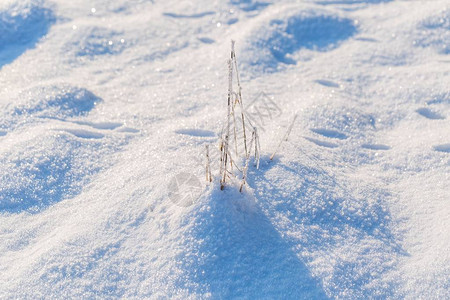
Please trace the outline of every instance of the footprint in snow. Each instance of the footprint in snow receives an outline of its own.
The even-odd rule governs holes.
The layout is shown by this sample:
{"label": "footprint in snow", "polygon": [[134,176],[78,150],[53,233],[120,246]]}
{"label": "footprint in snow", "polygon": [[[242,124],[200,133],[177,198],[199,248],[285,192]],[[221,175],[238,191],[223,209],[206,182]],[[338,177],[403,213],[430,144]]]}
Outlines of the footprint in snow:
{"label": "footprint in snow", "polygon": [[[87,139],[100,139],[106,137],[104,136],[112,131],[126,133],[138,133],[139,130],[132,128],[127,127],[123,127],[123,123],[111,122],[99,122],[77,121],[68,121],[60,119],[56,120],[67,123],[75,124],[77,128],[66,128],[58,129],[71,134],[77,137]],[[90,128],[88,130],[84,128]],[[98,131],[103,131],[103,133]]]}
{"label": "footprint in snow", "polygon": [[191,19],[202,18],[202,17],[215,14],[215,12],[211,11],[207,11],[205,12],[190,14],[181,14],[166,12],[162,14],[165,16],[174,18]]}
{"label": "footprint in snow", "polygon": [[76,124],[89,126],[96,129],[105,130],[113,130],[123,125],[122,123],[112,122],[102,122],[94,123],[96,122],[78,121],[73,121],[73,123],[77,123]]}
{"label": "footprint in snow", "polygon": [[121,127],[115,131],[126,133],[137,133],[141,132],[137,129],[128,127]]}
{"label": "footprint in snow", "polygon": [[212,44],[216,41],[212,39],[211,38],[203,37],[198,37],[197,39],[201,42],[205,44]]}
{"label": "footprint in snow", "polygon": [[339,131],[321,128],[311,128],[310,130],[313,132],[318,134],[329,138],[333,138],[343,140],[348,138],[348,136],[343,133],[339,132]]}
{"label": "footprint in snow", "polygon": [[445,144],[437,145],[433,146],[433,149],[436,151],[441,152],[450,153],[450,142],[449,144]]}
{"label": "footprint in snow", "polygon": [[323,141],[316,139],[308,137],[303,137],[307,140],[319,146],[329,148],[337,148],[338,146],[337,144],[329,142]]}
{"label": "footprint in snow", "polygon": [[416,110],[416,112],[426,118],[434,120],[440,120],[445,119],[445,117],[438,113],[428,108],[420,108]]}
{"label": "footprint in snow", "polygon": [[192,136],[197,137],[214,137],[215,135],[215,133],[211,131],[207,130],[200,129],[196,129],[190,128],[192,129],[180,129],[175,131],[175,133],[179,134]]}
{"label": "footprint in snow", "polygon": [[[274,72],[281,70],[279,66],[288,65],[294,65],[297,63],[296,54],[299,50],[305,49],[318,52],[325,52],[337,48],[344,41],[348,39],[358,32],[353,20],[322,12],[309,12],[302,10],[294,10],[291,9],[281,12],[277,17],[273,19],[266,25],[256,29],[252,34],[248,42],[248,55],[242,60],[250,66],[260,68],[265,71]],[[326,86],[337,84],[330,81],[321,80],[322,84]]]}
{"label": "footprint in snow", "polygon": [[100,139],[104,137],[105,137],[105,135],[101,133],[97,132],[80,129],[62,129],[62,130],[75,136],[80,138],[89,139]]}
{"label": "footprint in snow", "polygon": [[391,147],[386,145],[380,144],[362,144],[361,147],[365,149],[374,150],[390,150],[391,148]]}
{"label": "footprint in snow", "polygon": [[379,42],[379,41],[373,38],[361,37],[357,38],[354,39],[356,40],[366,42],[370,42],[375,43]]}
{"label": "footprint in snow", "polygon": [[325,80],[320,79],[316,80],[315,81],[315,82],[321,85],[328,87],[339,88],[340,86],[339,84],[329,80]]}

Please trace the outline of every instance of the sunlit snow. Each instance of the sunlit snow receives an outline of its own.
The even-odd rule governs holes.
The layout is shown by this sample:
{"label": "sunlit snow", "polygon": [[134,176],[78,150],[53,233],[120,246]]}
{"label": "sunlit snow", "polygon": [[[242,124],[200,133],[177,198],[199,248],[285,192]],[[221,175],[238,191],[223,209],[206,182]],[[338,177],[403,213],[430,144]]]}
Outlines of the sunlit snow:
{"label": "sunlit snow", "polygon": [[[425,1],[381,0],[341,0],[267,1],[245,0],[212,1],[144,0],[7,0],[0,2],[0,299],[431,299],[450,299],[450,3],[446,0]],[[228,66],[231,40],[235,40],[243,103],[251,124],[259,129],[261,148],[259,169],[251,160],[243,192],[239,193],[241,178],[230,179],[222,192],[219,183],[219,142],[227,112]],[[205,181],[205,145],[209,145],[213,182]],[[280,142],[294,119],[288,140]]]}

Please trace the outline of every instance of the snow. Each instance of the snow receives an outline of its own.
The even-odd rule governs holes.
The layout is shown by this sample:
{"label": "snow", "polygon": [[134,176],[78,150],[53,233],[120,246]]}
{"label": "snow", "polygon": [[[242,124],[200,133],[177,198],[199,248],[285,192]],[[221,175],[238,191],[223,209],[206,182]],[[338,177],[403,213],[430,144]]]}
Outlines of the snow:
{"label": "snow", "polygon": [[[450,6],[446,0],[426,1],[339,0],[303,1],[205,1],[8,0],[0,3],[0,299],[73,298],[278,299],[365,299],[369,298],[450,299],[450,75],[449,40]],[[221,192],[218,175],[218,136],[226,119],[227,63],[232,38],[236,44],[244,105],[258,128],[261,145],[260,169],[250,164],[247,186],[239,193],[240,181],[230,182]],[[205,180],[205,145],[210,145],[214,181],[208,185]],[[273,160],[269,160],[296,114],[297,118],[288,140],[282,143]]]}

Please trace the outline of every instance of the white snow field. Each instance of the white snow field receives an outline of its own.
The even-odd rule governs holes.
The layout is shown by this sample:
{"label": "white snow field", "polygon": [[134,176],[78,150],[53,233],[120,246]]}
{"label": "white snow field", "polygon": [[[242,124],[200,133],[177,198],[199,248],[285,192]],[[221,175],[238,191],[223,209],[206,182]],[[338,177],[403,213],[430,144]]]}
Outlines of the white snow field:
{"label": "white snow field", "polygon": [[[194,1],[172,0],[4,0],[0,2],[0,299],[431,299],[450,299],[450,4],[448,0],[399,1],[377,0],[326,0],[294,1],[254,0]],[[261,145],[260,169],[250,165],[247,185],[239,192],[240,181],[230,181],[221,192],[218,171],[218,142],[227,111],[228,66],[231,40],[235,40],[244,106],[258,128]],[[205,145],[210,145],[214,182],[205,182]],[[271,162],[270,158],[296,113],[297,117],[288,140],[283,143]]]}

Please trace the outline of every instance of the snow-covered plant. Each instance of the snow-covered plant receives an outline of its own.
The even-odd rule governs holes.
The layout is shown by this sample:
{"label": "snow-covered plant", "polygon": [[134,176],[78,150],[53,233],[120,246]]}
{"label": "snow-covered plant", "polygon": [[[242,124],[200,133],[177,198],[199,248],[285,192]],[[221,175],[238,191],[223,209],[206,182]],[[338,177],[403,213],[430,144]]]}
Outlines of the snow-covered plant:
{"label": "snow-covered plant", "polygon": [[[234,178],[241,180],[240,191],[242,191],[243,187],[246,183],[248,167],[252,152],[254,153],[255,165],[259,169],[260,147],[258,132],[246,116],[242,99],[242,90],[239,76],[238,67],[234,45],[234,41],[231,42],[231,57],[228,61],[228,87],[226,120],[221,133],[219,142],[220,158],[220,167],[219,171],[220,181],[220,188],[223,189],[228,181]],[[209,152],[209,147],[206,150],[206,175],[207,181],[212,181],[211,174]],[[233,84],[235,80],[238,90],[234,89]],[[251,133],[251,139],[247,140],[248,133]]]}

